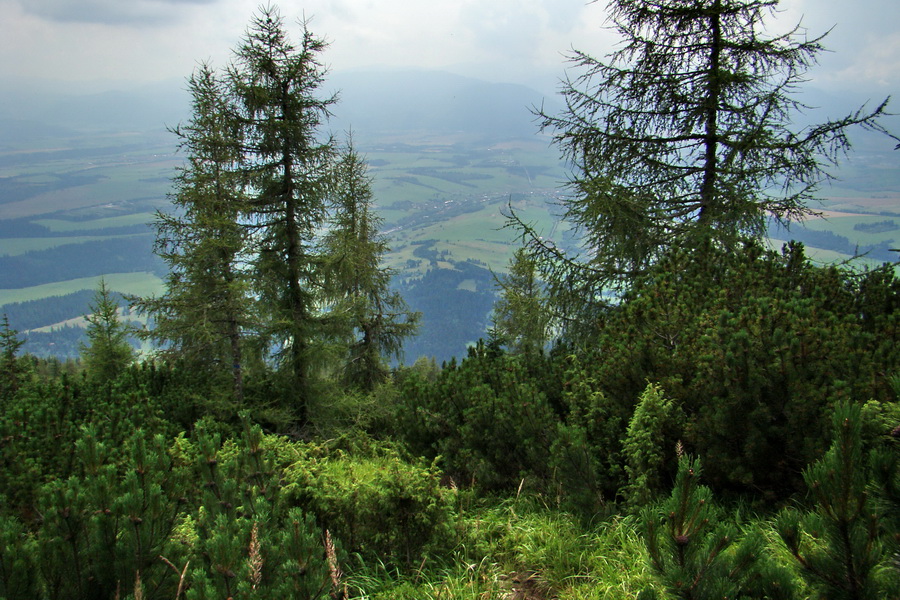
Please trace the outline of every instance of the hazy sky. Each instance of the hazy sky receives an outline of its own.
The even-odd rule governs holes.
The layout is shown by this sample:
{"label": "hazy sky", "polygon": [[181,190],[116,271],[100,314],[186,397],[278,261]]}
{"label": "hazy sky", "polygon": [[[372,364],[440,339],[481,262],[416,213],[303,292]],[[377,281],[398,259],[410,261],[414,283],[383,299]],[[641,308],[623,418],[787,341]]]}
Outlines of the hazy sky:
{"label": "hazy sky", "polygon": [[[311,30],[332,42],[324,57],[333,72],[371,66],[440,68],[463,74],[506,81],[550,85],[564,73],[564,53],[573,46],[599,56],[609,51],[615,38],[603,29],[605,0],[590,5],[583,0],[289,0],[275,3],[291,25],[304,14],[311,19]],[[239,42],[260,0],[0,0],[0,83],[21,77],[70,82],[84,88],[124,81],[139,83],[186,78],[201,59],[223,66]],[[783,0],[781,23],[802,22],[813,35],[834,27],[825,44],[835,52],[823,56],[812,75],[817,87],[868,90],[874,95],[900,94],[900,2],[893,0]]]}

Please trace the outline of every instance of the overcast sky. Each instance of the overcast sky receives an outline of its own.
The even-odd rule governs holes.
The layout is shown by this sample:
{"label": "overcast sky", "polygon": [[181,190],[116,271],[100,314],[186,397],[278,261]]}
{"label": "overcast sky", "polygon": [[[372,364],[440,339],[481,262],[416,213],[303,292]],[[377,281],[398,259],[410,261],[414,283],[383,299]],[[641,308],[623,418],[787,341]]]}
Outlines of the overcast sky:
{"label": "overcast sky", "polygon": [[[564,53],[573,46],[599,56],[609,51],[614,38],[603,29],[605,0],[592,4],[577,0],[285,0],[275,3],[291,24],[304,15],[312,19],[310,29],[332,42],[324,57],[333,72],[373,66],[437,68],[494,80],[549,86],[564,73]],[[83,89],[120,86],[122,82],[146,83],[186,78],[201,59],[223,66],[239,42],[260,0],[0,0],[0,86],[20,77],[69,82]],[[900,100],[900,2],[896,0],[785,0],[780,4],[783,24],[801,21],[813,35],[834,27],[825,44],[835,52],[824,55],[812,76],[818,88],[869,91],[876,97],[893,93]]]}

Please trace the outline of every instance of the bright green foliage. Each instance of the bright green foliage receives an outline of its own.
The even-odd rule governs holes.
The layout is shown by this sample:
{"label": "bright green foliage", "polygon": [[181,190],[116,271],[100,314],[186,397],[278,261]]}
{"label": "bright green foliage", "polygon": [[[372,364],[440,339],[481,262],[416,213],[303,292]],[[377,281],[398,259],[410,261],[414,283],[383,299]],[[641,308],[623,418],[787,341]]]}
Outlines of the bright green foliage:
{"label": "bright green foliage", "polygon": [[424,551],[438,547],[448,547],[451,493],[440,487],[440,473],[434,465],[405,460],[391,447],[377,445],[365,452],[357,451],[350,455],[335,451],[316,460],[297,461],[285,471],[283,502],[296,503],[315,514],[320,522],[340,540],[348,551],[361,553],[364,557],[400,567],[410,567],[418,565]]}
{"label": "bright green foliage", "polygon": [[106,285],[105,280],[101,279],[100,284],[90,308],[91,314],[84,316],[88,322],[86,333],[89,342],[81,347],[81,356],[89,377],[94,380],[102,383],[114,381],[134,359],[135,353],[128,340],[130,329],[118,316],[119,307]]}
{"label": "bright green foliage", "polygon": [[[691,600],[734,598],[790,598],[792,590],[785,573],[779,569],[765,565],[764,540],[758,532],[752,531],[742,537],[737,527],[724,519],[719,509],[713,505],[711,490],[699,484],[700,462],[684,455],[680,460],[675,486],[670,497],[657,508],[645,510],[643,514],[645,537],[650,563],[662,586],[670,597]],[[653,594],[648,591],[643,597],[652,598]]]}
{"label": "bright green foliage", "polygon": [[[888,553],[881,535],[882,524],[869,495],[870,472],[861,434],[861,411],[858,405],[844,403],[837,407],[833,415],[834,441],[826,455],[803,472],[814,504],[811,512],[803,515],[794,510],[785,510],[778,517],[776,525],[780,537],[795,560],[802,576],[818,598],[833,600],[857,600],[896,597],[900,590],[896,565],[888,564],[895,558]],[[888,532],[888,538],[898,535],[896,531]]]}
{"label": "bright green foliage", "polygon": [[631,518],[596,521],[589,525],[570,513],[549,508],[539,500],[524,493],[516,498],[505,498],[461,508],[458,517],[459,546],[454,553],[431,553],[421,567],[410,573],[400,572],[369,561],[350,576],[351,597],[384,600],[410,600],[543,599],[600,600],[609,599],[634,600],[640,590],[653,582],[653,576],[646,564],[644,546]]}
{"label": "bright green foliage", "polygon": [[298,508],[291,508],[288,513],[275,537],[274,543],[284,554],[284,560],[273,570],[271,592],[266,597],[297,598],[303,600],[312,600],[316,598],[332,598],[341,593],[338,559],[338,549],[334,545],[328,531],[323,534],[314,517]]}
{"label": "bright green foliage", "polygon": [[177,558],[171,536],[179,510],[177,499],[181,490],[180,480],[174,472],[162,436],[147,441],[140,430],[130,439],[131,457],[118,465],[110,461],[110,453],[91,429],[86,429],[76,445],[77,471],[72,476],[51,482],[41,491],[38,509],[43,518],[37,533],[38,559],[45,598],[66,598],[111,597],[119,590],[128,590],[137,585],[135,575],[140,572],[146,598],[160,598],[171,592],[173,573],[157,558],[161,555]]}
{"label": "bright green foliage", "polygon": [[42,486],[54,480],[66,479],[80,469],[76,444],[84,437],[83,428],[89,426],[97,442],[105,446],[109,462],[117,464],[130,459],[135,431],[140,429],[155,432],[147,437],[147,444],[158,434],[166,440],[177,431],[190,427],[196,417],[197,406],[192,406],[191,394],[195,393],[187,381],[180,380],[178,371],[144,365],[130,367],[115,382],[109,383],[65,375],[54,379],[30,378],[0,413],[0,487],[8,502],[2,510],[19,515],[31,515]]}
{"label": "bright green foliage", "polygon": [[155,224],[157,235],[155,251],[169,266],[165,293],[159,298],[131,299],[136,308],[152,317],[152,328],[142,335],[161,345],[160,352],[165,359],[181,361],[191,369],[208,374],[230,373],[233,400],[240,402],[243,398],[243,376],[247,330],[254,328],[246,272],[241,261],[246,261],[246,233],[237,220],[245,205],[243,179],[238,168],[242,159],[239,128],[232,118],[227,89],[207,64],[199,67],[187,83],[192,97],[193,116],[188,123],[173,130],[179,139],[180,148],[187,153],[186,164],[175,179],[175,191],[171,197],[177,213],[158,212]]}
{"label": "bright green foliage", "polygon": [[645,537],[651,564],[667,590],[678,598],[721,598],[734,597],[740,582],[730,580],[728,576],[731,570],[726,552],[735,540],[737,530],[721,523],[709,489],[699,484],[700,468],[698,461],[685,456],[680,462],[676,483],[670,499],[663,503],[658,510],[648,508],[644,515]]}
{"label": "bright green foliage", "polygon": [[[87,383],[57,398],[58,388],[35,389],[31,382],[18,394],[14,411],[1,414],[3,448],[0,481],[9,498],[0,496],[0,536],[7,543],[0,550],[0,583],[8,597],[68,599],[124,597],[174,598],[180,585],[184,598],[325,598],[342,590],[345,561],[341,537],[346,535],[358,555],[404,566],[418,562],[427,548],[446,547],[454,539],[449,533],[451,494],[441,488],[435,467],[408,459],[392,446],[368,441],[368,446],[314,445],[266,435],[244,415],[240,434],[230,437],[231,426],[206,419],[197,424],[192,437],[179,436],[171,447],[164,435],[148,436],[135,425],[141,422],[165,432],[168,425],[141,411],[140,396],[128,395],[161,384],[149,371],[130,369],[112,385]],[[27,569],[20,574],[4,570],[13,565]]]}
{"label": "bright green foliage", "polygon": [[374,211],[371,181],[366,172],[366,164],[350,143],[335,169],[333,195],[334,211],[329,232],[325,236],[323,242],[326,265],[321,275],[324,296],[330,307],[328,313],[346,354],[337,358],[345,364],[340,377],[349,386],[371,392],[377,384],[385,382],[389,374],[387,359],[400,358],[403,340],[415,333],[419,315],[410,311],[398,292],[390,290],[391,270],[380,265],[389,249],[386,238],[378,232],[383,222]]}
{"label": "bright green foliage", "polygon": [[622,493],[631,507],[644,506],[654,499],[663,490],[665,482],[664,478],[667,464],[675,462],[676,446],[675,435],[680,435],[679,426],[682,419],[671,399],[664,396],[664,391],[657,385],[649,384],[641,396],[629,423],[622,450],[625,460],[625,469],[628,481]]}
{"label": "bright green foliage", "polygon": [[266,439],[258,426],[251,425],[244,415],[242,440],[238,446],[231,443],[221,444],[218,436],[201,427],[198,432],[196,449],[203,490],[201,503],[196,519],[192,580],[194,585],[186,597],[200,599],[228,597],[241,598],[290,598],[307,599],[324,598],[339,590],[341,550],[329,533],[323,533],[312,513],[287,503],[282,493],[283,461],[297,459],[296,449],[289,457],[280,455],[284,449]]}
{"label": "bright green foliage", "polygon": [[619,518],[594,522],[589,526],[571,513],[550,509],[526,496],[510,498],[464,513],[461,525],[466,564],[482,561],[482,567],[492,566],[502,572],[501,585],[509,592],[517,587],[520,593],[529,589],[527,578],[532,578],[537,595],[555,597],[545,592],[550,589],[560,598],[633,598],[636,590],[653,582],[653,576],[646,564],[644,546],[632,519]]}
{"label": "bright green foliage", "polygon": [[491,338],[509,349],[511,354],[536,353],[542,351],[547,345],[550,339],[550,321],[544,288],[539,279],[536,262],[524,248],[519,248],[515,253],[509,264],[509,271],[506,275],[495,278],[501,295],[493,307]]}
{"label": "bright green foliage", "polygon": [[344,548],[366,558],[400,566],[417,565],[424,550],[447,542],[450,504],[434,467],[404,460],[394,448],[377,444],[348,447],[291,443],[261,434],[261,430],[245,421],[241,444],[223,443],[202,425],[192,451],[202,476],[202,507],[197,513],[195,553],[201,555],[193,577],[221,593],[236,593],[240,586],[253,579],[250,537],[255,526],[262,559],[260,590],[282,590],[286,597],[312,598],[337,591],[338,572],[345,561]]}
{"label": "bright green foliage", "polygon": [[0,598],[7,600],[33,600],[39,597],[38,588],[37,567],[35,560],[37,554],[34,540],[27,535],[27,531],[19,521],[4,514],[0,513]]}
{"label": "bright green foliage", "polygon": [[[35,512],[42,518],[29,524],[35,529],[33,544],[23,536],[13,520],[0,513],[0,536],[20,536],[0,553],[0,584],[12,590],[40,590],[32,598],[75,599],[138,595],[138,585],[143,598],[174,598],[180,584],[193,598],[323,598],[340,585],[340,564],[344,561],[339,542],[322,533],[313,514],[288,506],[276,511],[283,466],[287,461],[284,448],[265,439],[259,428],[246,424],[241,440],[221,444],[200,425],[195,445],[182,439],[170,452],[162,436],[147,437],[139,430],[124,443],[126,452],[117,455],[88,427],[77,441],[72,475],[49,482],[38,491]],[[30,565],[33,578],[3,573],[3,565]]]}

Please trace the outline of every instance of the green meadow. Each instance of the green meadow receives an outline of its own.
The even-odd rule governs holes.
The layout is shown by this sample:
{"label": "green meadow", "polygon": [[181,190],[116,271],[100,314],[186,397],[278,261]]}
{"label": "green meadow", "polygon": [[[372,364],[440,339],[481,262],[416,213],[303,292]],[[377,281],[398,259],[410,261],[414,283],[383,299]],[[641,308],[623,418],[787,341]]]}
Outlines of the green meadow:
{"label": "green meadow", "polygon": [[37,219],[31,222],[45,227],[52,233],[97,230],[150,224],[154,219],[154,213],[144,212],[125,214],[125,215],[78,221],[59,219]]}
{"label": "green meadow", "polygon": [[44,237],[22,238],[7,238],[2,241],[2,246],[0,246],[0,256],[15,256],[24,254],[28,252],[40,251],[67,245],[73,245],[87,242],[126,238],[143,235],[139,233],[137,234],[107,235],[73,236],[69,237]]}
{"label": "green meadow", "polygon": [[[831,213],[817,219],[811,219],[807,224],[808,228],[821,231],[830,231],[834,233],[857,241],[861,244],[871,244],[896,240],[900,240],[900,214],[895,218],[885,215],[848,214],[840,213]],[[887,228],[882,231],[873,231],[865,227],[885,222],[886,221],[895,221],[897,225],[893,228]]]}
{"label": "green meadow", "polygon": [[110,291],[142,296],[160,293],[163,289],[163,281],[154,274],[147,272],[128,272],[124,273],[112,273],[83,278],[74,279],[18,289],[0,289],[0,307],[4,304],[30,301],[55,296],[61,296],[85,289],[97,289],[101,279],[104,279]]}

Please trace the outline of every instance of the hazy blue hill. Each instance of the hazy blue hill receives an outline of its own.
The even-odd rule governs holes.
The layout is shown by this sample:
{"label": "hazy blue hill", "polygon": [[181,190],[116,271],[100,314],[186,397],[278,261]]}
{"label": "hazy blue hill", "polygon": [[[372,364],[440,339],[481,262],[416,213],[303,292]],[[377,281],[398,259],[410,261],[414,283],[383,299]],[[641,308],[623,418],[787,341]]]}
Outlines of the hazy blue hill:
{"label": "hazy blue hill", "polygon": [[0,118],[0,152],[7,151],[15,151],[21,149],[21,142],[32,143],[38,141],[65,138],[75,135],[75,131],[69,128],[49,124],[36,120],[25,120],[10,118]]}
{"label": "hazy blue hill", "polygon": [[[561,97],[554,95],[548,96],[524,85],[490,82],[439,71],[417,70],[357,70],[330,73],[324,87],[327,93],[339,93],[339,103],[333,107],[335,114],[329,125],[337,134],[351,126],[355,133],[368,139],[386,135],[393,136],[417,132],[440,133],[462,132],[482,134],[486,137],[532,137],[536,132],[536,124],[530,108],[544,104],[549,113],[554,114],[562,108]],[[32,134],[68,136],[75,131],[110,130],[129,131],[162,130],[189,117],[190,101],[185,80],[171,80],[143,86],[122,86],[118,89],[94,93],[75,92],[32,81],[21,81],[0,90],[0,132],[14,135],[24,131]],[[873,106],[884,99],[880,97],[869,98],[851,90],[838,93],[806,88],[799,99],[810,108],[798,120],[798,126],[844,116],[863,103]],[[885,140],[857,133],[854,137],[862,151],[873,146],[885,149]],[[900,115],[884,121],[896,133],[900,128]],[[895,113],[898,100],[893,103]]]}
{"label": "hazy blue hill", "polygon": [[[327,91],[339,93],[340,102],[333,107],[334,116],[328,126],[337,133],[352,127],[355,133],[367,139],[419,132],[434,134],[473,133],[490,138],[529,137],[535,134],[536,128],[530,108],[545,101],[553,105],[559,102],[523,85],[489,82],[438,71],[413,70],[409,71],[355,71],[331,74],[325,85]],[[96,93],[82,94],[39,90],[27,83],[0,91],[0,124],[16,135],[35,134],[68,136],[77,131],[129,131],[162,130],[188,118],[190,102],[185,82],[176,80],[150,85]]]}
{"label": "hazy blue hill", "polygon": [[[535,136],[536,126],[530,108],[546,100],[541,93],[522,85],[489,82],[438,71],[360,71],[334,74],[329,81],[329,87],[340,91],[340,103],[334,108],[335,116],[331,124],[338,130],[350,128],[365,141],[377,136],[416,133],[440,134],[467,133],[490,139],[511,139]],[[550,103],[557,104],[554,99],[546,99]]]}
{"label": "hazy blue hill", "polygon": [[83,133],[97,131],[116,132],[162,131],[189,116],[190,105],[185,82],[168,81],[150,85],[124,87],[120,90],[113,90],[94,93],[75,93],[62,90],[49,90],[32,82],[24,82],[19,86],[12,86],[0,91],[0,122],[9,121],[34,127],[29,133],[45,128],[62,128],[61,137],[68,137],[77,132]]}

